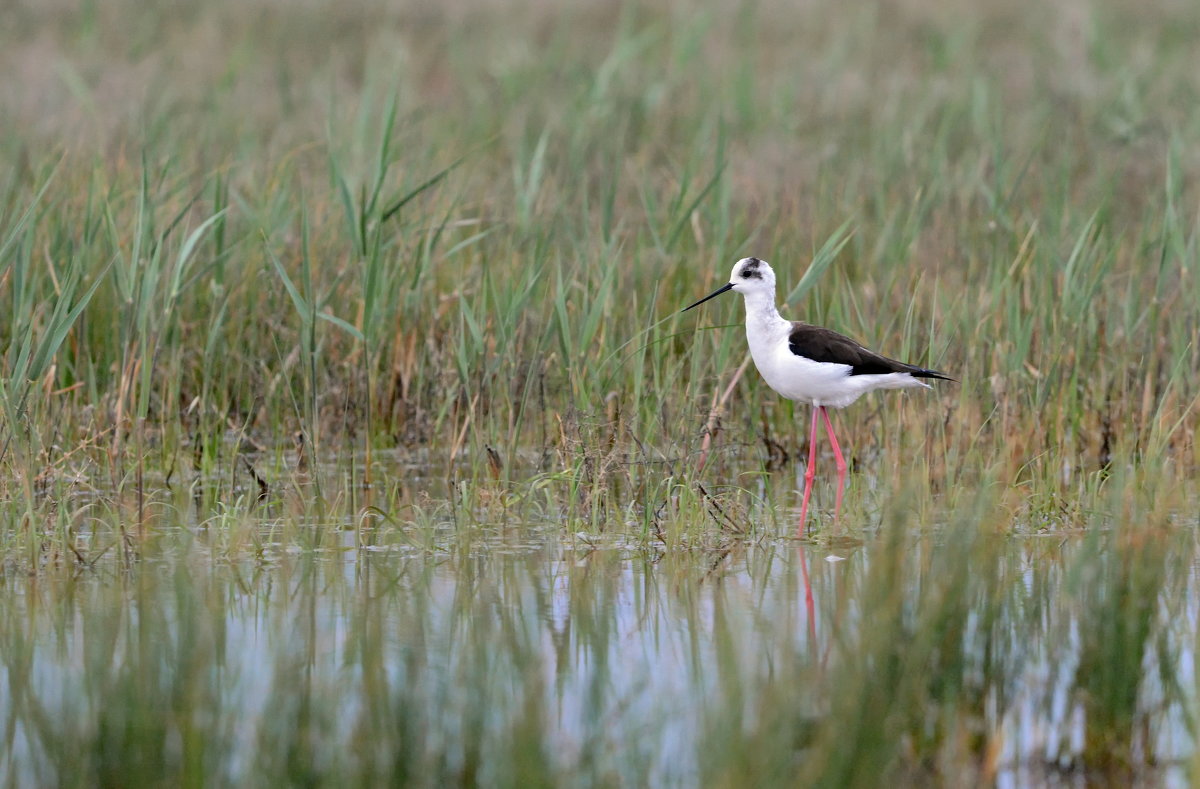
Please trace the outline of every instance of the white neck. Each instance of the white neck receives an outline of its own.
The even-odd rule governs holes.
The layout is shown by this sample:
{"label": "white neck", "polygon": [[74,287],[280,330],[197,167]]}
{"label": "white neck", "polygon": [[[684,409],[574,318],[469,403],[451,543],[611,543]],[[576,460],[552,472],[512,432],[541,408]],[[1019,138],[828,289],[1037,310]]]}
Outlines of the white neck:
{"label": "white neck", "polygon": [[780,316],[775,304],[774,291],[769,293],[755,292],[744,294],[746,310],[746,322],[748,331],[768,332],[773,329],[778,330],[781,325],[786,325],[790,328],[790,323]]}

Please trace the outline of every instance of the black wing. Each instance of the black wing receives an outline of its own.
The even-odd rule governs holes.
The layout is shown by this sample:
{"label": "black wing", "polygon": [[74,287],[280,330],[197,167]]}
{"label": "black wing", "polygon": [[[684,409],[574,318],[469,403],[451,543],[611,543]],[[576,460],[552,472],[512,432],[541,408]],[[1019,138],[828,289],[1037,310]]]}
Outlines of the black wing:
{"label": "black wing", "polygon": [[843,364],[851,368],[850,375],[881,374],[905,372],[915,377],[954,380],[943,373],[911,365],[887,358],[867,349],[850,338],[828,329],[794,321],[792,331],[789,337],[789,347],[792,353],[817,362]]}

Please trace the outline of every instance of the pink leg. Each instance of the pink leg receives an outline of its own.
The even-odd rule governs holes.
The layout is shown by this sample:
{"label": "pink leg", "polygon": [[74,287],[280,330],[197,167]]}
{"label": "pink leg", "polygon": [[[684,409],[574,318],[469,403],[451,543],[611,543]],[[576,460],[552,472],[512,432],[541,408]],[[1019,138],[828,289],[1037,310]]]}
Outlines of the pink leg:
{"label": "pink leg", "polygon": [[812,417],[810,436],[810,448],[805,477],[806,484],[802,501],[802,505],[798,527],[798,538],[803,538],[806,533],[806,516],[815,476],[816,448],[818,421],[818,408],[814,407]]}
{"label": "pink leg", "polygon": [[824,418],[827,433],[832,445],[836,460],[838,475],[838,486],[835,507],[835,524],[838,519],[842,502],[847,471],[847,466],[833,429],[832,423],[826,408],[822,406],[819,410]]}

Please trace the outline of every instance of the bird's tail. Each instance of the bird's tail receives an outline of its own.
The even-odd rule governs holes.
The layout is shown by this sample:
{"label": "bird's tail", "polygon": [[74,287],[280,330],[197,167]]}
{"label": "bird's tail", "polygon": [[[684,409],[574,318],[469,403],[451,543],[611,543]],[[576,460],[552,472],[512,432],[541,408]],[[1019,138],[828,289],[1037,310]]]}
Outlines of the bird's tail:
{"label": "bird's tail", "polygon": [[915,367],[907,372],[915,378],[926,378],[944,380],[957,382],[957,380],[941,372],[929,369],[919,368]]}

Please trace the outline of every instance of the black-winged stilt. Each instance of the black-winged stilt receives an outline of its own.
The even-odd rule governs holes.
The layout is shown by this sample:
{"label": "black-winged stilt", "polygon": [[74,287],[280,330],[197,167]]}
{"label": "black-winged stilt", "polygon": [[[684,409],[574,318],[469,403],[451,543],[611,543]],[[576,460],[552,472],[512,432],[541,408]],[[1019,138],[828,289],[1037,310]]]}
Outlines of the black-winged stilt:
{"label": "black-winged stilt", "polygon": [[733,267],[729,283],[683,310],[687,311],[729,290],[743,294],[746,307],[746,332],[751,355],[757,369],[769,386],[784,398],[813,405],[808,463],[798,531],[802,537],[815,474],[816,446],[819,417],[823,419],[835,455],[838,472],[838,485],[835,508],[835,523],[840,513],[847,468],[827,408],[844,408],[866,393],[878,389],[929,387],[922,379],[954,380],[943,373],[890,359],[871,351],[853,340],[829,329],[784,319],[777,311],[775,300],[776,280],[774,272],[766,261],[751,257],[739,260]]}

